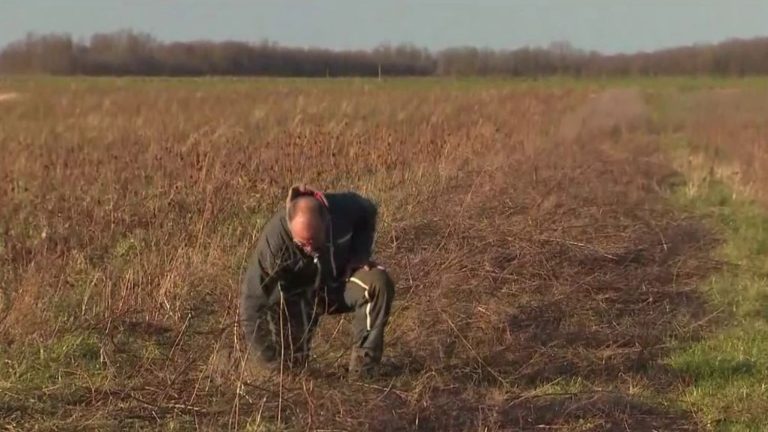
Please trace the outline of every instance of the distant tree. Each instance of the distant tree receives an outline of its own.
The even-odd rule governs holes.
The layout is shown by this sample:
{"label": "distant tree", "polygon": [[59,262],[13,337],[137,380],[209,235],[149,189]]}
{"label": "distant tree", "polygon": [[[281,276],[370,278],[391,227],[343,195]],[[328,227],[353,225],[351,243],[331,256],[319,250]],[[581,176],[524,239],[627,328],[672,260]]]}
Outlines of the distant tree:
{"label": "distant tree", "polygon": [[258,43],[197,41],[164,43],[145,33],[122,30],[118,32],[93,34],[87,41],[75,41],[67,34],[40,35],[31,33],[24,38],[9,44],[0,51],[0,73],[26,73],[104,75],[158,75],[181,76],[216,75],[248,75],[330,77],[342,76],[419,75],[463,76],[480,75],[539,76],[562,74],[582,76],[631,75],[688,75],[692,74],[743,75],[768,73],[768,38],[744,40],[730,40],[714,45],[697,45],[647,52],[608,55],[580,50],[563,41],[554,42],[546,47],[524,47],[513,50],[495,50],[472,47],[454,47],[434,53],[410,44],[382,45],[368,51],[337,51],[325,49],[283,47],[266,39]]}

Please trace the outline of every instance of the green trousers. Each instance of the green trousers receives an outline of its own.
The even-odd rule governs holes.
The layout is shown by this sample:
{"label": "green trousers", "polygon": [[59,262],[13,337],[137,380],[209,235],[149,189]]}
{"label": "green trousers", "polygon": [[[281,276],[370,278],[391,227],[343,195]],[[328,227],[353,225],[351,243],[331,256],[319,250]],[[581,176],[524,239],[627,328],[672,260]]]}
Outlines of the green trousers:
{"label": "green trousers", "polygon": [[384,334],[388,320],[394,295],[394,283],[385,270],[376,268],[369,270],[361,269],[353,274],[346,282],[333,287],[326,287],[320,293],[309,289],[300,291],[301,295],[281,296],[280,303],[263,308],[256,323],[251,341],[251,353],[264,367],[275,367],[281,364],[288,367],[303,367],[308,359],[314,331],[321,316],[348,313],[354,314],[352,325],[352,349],[365,352],[365,356],[376,362],[381,361],[384,345]]}

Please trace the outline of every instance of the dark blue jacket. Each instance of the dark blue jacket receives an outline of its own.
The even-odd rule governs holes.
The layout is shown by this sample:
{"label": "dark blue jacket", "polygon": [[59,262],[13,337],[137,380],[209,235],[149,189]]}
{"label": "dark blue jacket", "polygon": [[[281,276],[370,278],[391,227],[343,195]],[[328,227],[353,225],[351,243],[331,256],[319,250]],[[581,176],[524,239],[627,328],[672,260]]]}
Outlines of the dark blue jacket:
{"label": "dark blue jacket", "polygon": [[303,297],[323,287],[330,289],[341,287],[345,274],[350,263],[367,261],[371,257],[376,225],[377,209],[373,202],[353,192],[325,194],[328,207],[324,207],[328,223],[327,242],[320,250],[317,256],[309,256],[293,242],[289,229],[285,208],[278,211],[263,229],[251,259],[241,287],[240,314],[246,334],[251,334],[250,327],[255,325],[264,309],[278,303],[281,291],[285,298]]}

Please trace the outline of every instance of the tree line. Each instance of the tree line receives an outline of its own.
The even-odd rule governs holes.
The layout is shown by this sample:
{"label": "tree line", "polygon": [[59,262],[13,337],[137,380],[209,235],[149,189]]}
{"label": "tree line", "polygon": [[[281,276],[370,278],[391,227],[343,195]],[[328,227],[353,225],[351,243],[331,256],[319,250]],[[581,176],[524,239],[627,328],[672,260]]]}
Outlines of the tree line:
{"label": "tree line", "polygon": [[0,73],[14,74],[35,73],[62,75],[112,75],[191,76],[214,75],[245,76],[331,77],[346,76],[477,76],[494,75],[525,76],[569,75],[584,76],[633,75],[753,75],[768,73],[768,38],[731,40],[716,44],[696,45],[641,53],[608,55],[592,51],[579,50],[564,42],[553,43],[546,47],[528,47],[512,50],[495,50],[470,47],[457,47],[434,52],[411,45],[383,45],[370,50],[338,50],[286,47],[268,42],[252,43],[229,41],[162,42],[147,34],[130,31],[95,34],[87,40],[75,40],[68,34],[32,34],[9,44],[0,51]]}

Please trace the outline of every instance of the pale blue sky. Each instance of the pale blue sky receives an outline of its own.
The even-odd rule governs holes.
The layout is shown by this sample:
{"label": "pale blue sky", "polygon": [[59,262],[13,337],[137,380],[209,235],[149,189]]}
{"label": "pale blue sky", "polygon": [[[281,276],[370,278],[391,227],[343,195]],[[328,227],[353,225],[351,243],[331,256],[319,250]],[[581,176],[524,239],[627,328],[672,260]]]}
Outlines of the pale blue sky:
{"label": "pale blue sky", "polygon": [[152,33],[162,40],[227,39],[254,41],[269,39],[287,45],[335,48],[370,48],[382,42],[410,42],[433,49],[464,45],[497,48],[515,48],[526,45],[545,45],[553,41],[566,40],[579,47],[607,52],[646,50],[697,42],[714,42],[728,38],[768,35],[768,1],[760,0],[321,0],[0,0],[0,46],[23,36],[28,32],[67,32],[77,36],[126,28]]}

